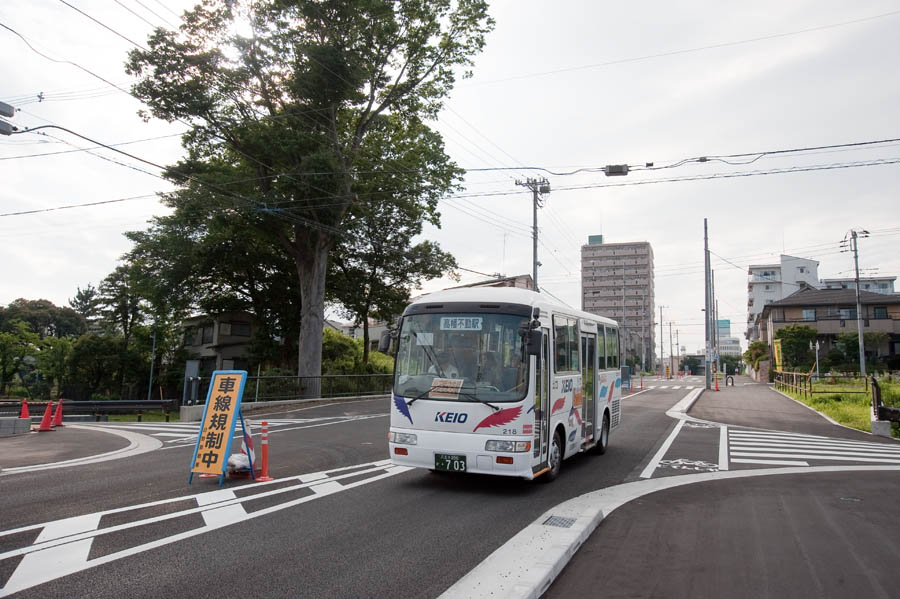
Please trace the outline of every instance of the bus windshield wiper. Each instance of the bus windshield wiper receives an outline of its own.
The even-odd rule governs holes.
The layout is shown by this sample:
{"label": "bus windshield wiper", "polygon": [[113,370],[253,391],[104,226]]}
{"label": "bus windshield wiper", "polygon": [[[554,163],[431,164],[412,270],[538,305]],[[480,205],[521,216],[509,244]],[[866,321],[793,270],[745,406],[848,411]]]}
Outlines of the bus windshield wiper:
{"label": "bus windshield wiper", "polygon": [[[500,408],[483,399],[480,398],[474,393],[461,392],[457,395],[480,402],[490,407],[495,411],[499,411]],[[417,400],[422,398],[429,394],[432,390],[431,387],[405,402],[408,407]]]}
{"label": "bus windshield wiper", "polygon": [[499,411],[500,408],[491,403],[486,400],[480,398],[476,395],[477,391],[474,393],[470,393],[460,392],[459,395],[477,401],[486,405],[490,407],[495,411]]}

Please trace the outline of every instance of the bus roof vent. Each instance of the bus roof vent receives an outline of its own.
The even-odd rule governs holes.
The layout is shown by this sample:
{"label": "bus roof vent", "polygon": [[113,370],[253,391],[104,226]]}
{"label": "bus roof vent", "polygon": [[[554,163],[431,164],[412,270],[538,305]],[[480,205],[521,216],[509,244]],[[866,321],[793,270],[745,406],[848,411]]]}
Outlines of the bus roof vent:
{"label": "bus roof vent", "polygon": [[542,524],[546,526],[551,526],[563,528],[571,528],[577,520],[573,518],[569,518],[554,516],[550,515]]}

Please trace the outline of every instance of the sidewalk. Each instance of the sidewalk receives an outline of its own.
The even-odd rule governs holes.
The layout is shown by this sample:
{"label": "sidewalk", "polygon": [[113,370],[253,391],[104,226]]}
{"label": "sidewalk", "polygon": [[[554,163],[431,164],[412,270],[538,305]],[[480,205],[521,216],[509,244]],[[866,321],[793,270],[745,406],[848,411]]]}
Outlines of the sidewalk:
{"label": "sidewalk", "polygon": [[72,425],[65,425],[50,432],[39,433],[35,432],[26,434],[0,438],[0,469],[7,469],[39,465],[93,456],[123,449],[130,445],[130,441],[124,437],[85,428],[79,428]]}
{"label": "sidewalk", "polygon": [[805,434],[825,436],[870,442],[897,443],[892,440],[832,424],[827,419],[810,408],[773,390],[765,384],[756,383],[746,376],[735,376],[735,386],[722,387],[724,381],[720,381],[719,392],[705,391],[687,414],[693,417],[719,423]]}

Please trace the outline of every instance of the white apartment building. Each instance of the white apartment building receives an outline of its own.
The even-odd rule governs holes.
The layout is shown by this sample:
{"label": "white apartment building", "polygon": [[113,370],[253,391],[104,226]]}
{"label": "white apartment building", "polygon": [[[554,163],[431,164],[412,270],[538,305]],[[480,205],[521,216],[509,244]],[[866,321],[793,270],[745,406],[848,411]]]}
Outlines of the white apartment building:
{"label": "white apartment building", "polygon": [[755,322],[757,317],[762,311],[765,305],[784,298],[799,290],[804,286],[817,287],[819,283],[817,271],[819,263],[813,260],[786,255],[781,255],[779,263],[771,264],[753,265],[749,266],[748,293],[748,313],[746,337],[749,341],[759,340],[759,330]]}
{"label": "white apartment building", "polygon": [[[860,277],[860,289],[863,291],[869,291],[874,293],[889,294],[893,294],[895,286],[896,277],[886,277]],[[819,287],[823,289],[856,289],[856,281],[854,277],[848,278],[839,278],[821,279]]]}
{"label": "white apartment building", "polygon": [[591,235],[586,245],[581,246],[582,288],[582,310],[614,319],[619,323],[622,334],[623,351],[635,358],[638,363],[644,362],[649,369],[654,365],[655,340],[654,329],[655,305],[653,267],[653,251],[649,242],[604,243],[602,235]]}

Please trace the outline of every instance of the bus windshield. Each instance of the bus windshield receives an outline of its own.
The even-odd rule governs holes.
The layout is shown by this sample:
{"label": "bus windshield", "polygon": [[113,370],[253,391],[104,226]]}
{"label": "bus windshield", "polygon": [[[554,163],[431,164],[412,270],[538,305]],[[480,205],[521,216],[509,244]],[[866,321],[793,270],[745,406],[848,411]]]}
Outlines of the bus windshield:
{"label": "bus windshield", "polygon": [[524,399],[527,389],[526,379],[528,361],[525,354],[525,337],[522,333],[528,328],[528,320],[520,316],[496,314],[456,313],[412,314],[403,319],[399,340],[394,388],[395,394],[406,397],[464,401],[512,402]]}

